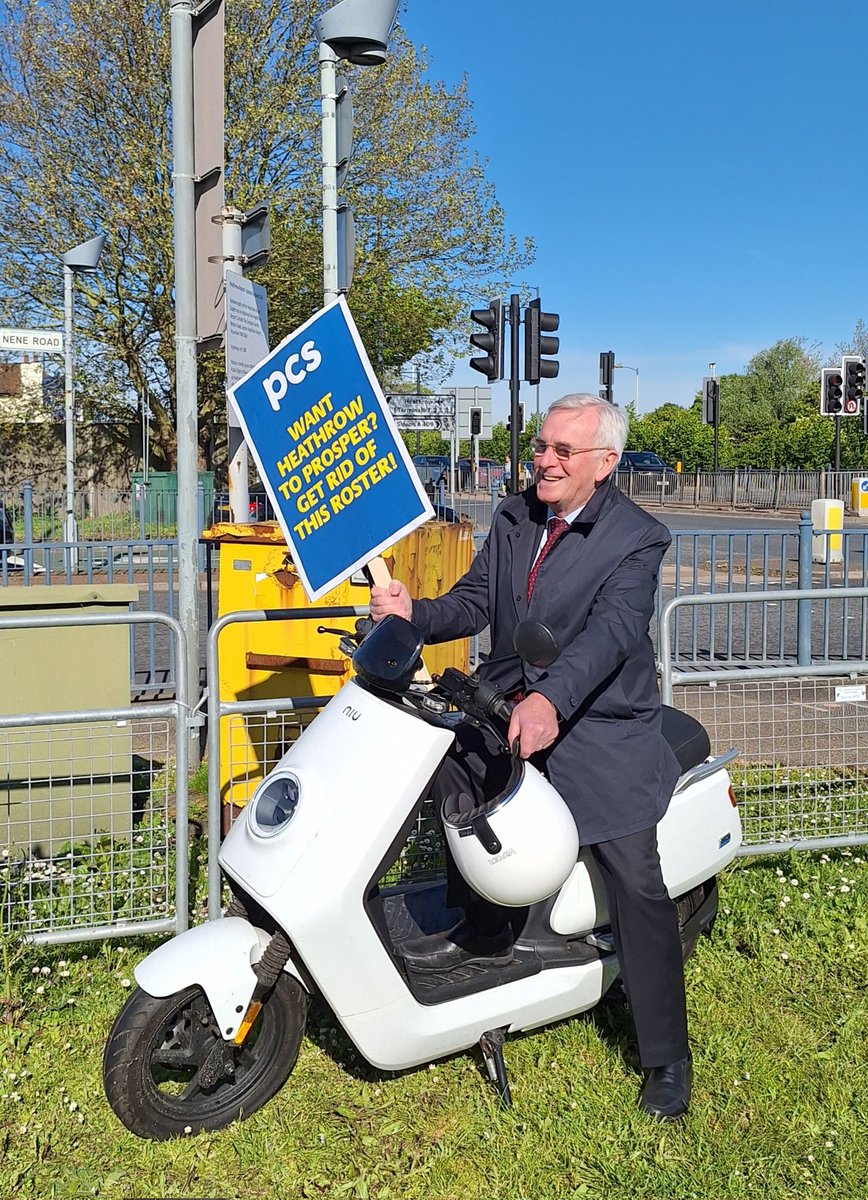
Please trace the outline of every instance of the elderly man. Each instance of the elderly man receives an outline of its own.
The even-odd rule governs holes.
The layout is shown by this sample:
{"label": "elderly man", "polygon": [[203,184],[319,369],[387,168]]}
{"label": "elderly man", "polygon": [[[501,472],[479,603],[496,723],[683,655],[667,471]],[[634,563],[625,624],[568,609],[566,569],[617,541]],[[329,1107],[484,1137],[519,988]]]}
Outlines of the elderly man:
{"label": "elderly man", "polygon": [[[660,563],[671,539],[667,529],[621,494],[611,478],[626,441],[628,420],[624,411],[592,395],[577,394],[554,402],[534,443],[535,486],[504,500],[494,515],[489,536],[465,576],[444,597],[412,601],[402,582],[371,590],[371,613],[376,620],[392,612],[414,621],[431,644],[468,636],[491,626],[491,660],[497,660],[495,681],[516,699],[507,736],[542,769],[572,809],[582,844],[590,847],[604,883],[614,937],[646,1077],[639,1101],[647,1112],[662,1119],[677,1117],[688,1109],[691,1081],[681,950],[676,911],[662,880],[655,828],[666,809],[680,769],[663,736],[654,656],[648,633]],[[418,970],[444,970],[482,960],[508,964],[512,956],[512,911],[485,903],[465,886],[453,866],[449,872],[449,900],[463,906],[466,918],[450,930],[406,943],[404,952]],[[476,729],[461,737],[433,783],[435,803],[456,792],[475,798],[493,783],[503,759]],[[545,670],[520,662],[512,646],[517,623],[530,616],[554,630],[562,652]]]}

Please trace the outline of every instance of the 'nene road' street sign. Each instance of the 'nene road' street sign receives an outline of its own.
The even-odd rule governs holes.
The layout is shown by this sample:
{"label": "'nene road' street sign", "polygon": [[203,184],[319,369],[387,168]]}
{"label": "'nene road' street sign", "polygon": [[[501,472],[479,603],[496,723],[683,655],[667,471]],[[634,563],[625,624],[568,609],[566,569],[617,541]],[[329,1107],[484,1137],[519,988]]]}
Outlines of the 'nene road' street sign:
{"label": "'nene road' street sign", "polygon": [[63,333],[56,331],[0,328],[0,350],[9,351],[17,351],[33,353],[63,353]]}

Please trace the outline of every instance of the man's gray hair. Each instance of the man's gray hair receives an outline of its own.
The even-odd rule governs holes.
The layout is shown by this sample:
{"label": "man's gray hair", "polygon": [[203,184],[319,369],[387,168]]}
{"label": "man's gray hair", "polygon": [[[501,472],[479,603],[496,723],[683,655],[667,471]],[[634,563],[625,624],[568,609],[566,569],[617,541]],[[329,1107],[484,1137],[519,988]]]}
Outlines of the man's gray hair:
{"label": "man's gray hair", "polygon": [[620,455],[623,451],[627,439],[629,427],[629,416],[625,409],[616,406],[593,394],[579,393],[564,396],[554,402],[548,410],[548,415],[559,410],[578,411],[593,410],[597,415],[598,421],[595,445],[601,448],[613,449]]}

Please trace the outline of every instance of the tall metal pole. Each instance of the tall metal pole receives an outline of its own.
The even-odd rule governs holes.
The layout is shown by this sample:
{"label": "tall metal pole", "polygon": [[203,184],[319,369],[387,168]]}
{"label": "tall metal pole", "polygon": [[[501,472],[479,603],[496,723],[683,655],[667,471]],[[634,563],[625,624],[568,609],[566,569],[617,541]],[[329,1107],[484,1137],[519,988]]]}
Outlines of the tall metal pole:
{"label": "tall metal pole", "polygon": [[75,439],[74,400],[74,358],[73,337],[74,315],[74,271],[64,263],[64,321],[65,331],[64,348],[65,370],[64,400],[65,406],[66,509],[63,540],[70,544],[70,570],[77,571],[77,526],[75,514]]}
{"label": "tall metal pole", "polygon": [[[535,435],[539,435],[541,425],[540,416],[540,398],[539,381],[537,380],[535,387],[535,406],[536,418]],[[534,286],[536,300],[540,298],[540,291],[539,286],[531,285]]]}
{"label": "tall metal pole", "polygon": [[[197,704],[199,693],[198,528],[197,511],[198,452],[196,328],[196,293],[192,18],[195,5],[192,0],[169,0],[170,14],[174,223],[175,361],[177,465],[177,501],[179,620],[186,637],[188,683],[191,703]],[[194,768],[199,762],[198,738],[191,737],[189,745],[189,765]]]}
{"label": "tall metal pole", "polygon": [[319,58],[321,94],[322,182],[323,256],[323,287],[324,303],[328,304],[339,296],[338,281],[337,173],[336,71],[338,59],[336,53],[325,41],[319,44]]}
{"label": "tall metal pole", "polygon": [[[236,419],[227,401],[227,446],[229,463],[228,472],[229,503],[234,524],[245,523],[250,521],[249,466],[247,447],[241,428],[235,424]],[[224,276],[232,272],[243,274],[241,259],[242,251],[242,212],[233,206],[227,204],[222,211],[222,250],[224,261]]]}
{"label": "tall metal pole", "polygon": [[511,415],[510,432],[510,465],[511,471],[510,490],[513,494],[519,490],[518,470],[519,452],[519,421],[520,405],[519,401],[520,389],[519,340],[521,307],[519,294],[513,293],[510,297],[510,411]]}

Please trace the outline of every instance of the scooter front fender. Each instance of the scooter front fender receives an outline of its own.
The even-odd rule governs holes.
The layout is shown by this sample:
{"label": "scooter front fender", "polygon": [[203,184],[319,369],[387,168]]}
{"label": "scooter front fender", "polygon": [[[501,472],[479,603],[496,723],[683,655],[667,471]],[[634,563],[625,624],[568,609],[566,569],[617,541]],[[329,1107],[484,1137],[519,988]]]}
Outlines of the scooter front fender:
{"label": "scooter front fender", "polygon": [[240,917],[225,917],[193,927],[160,946],[136,967],[134,973],[137,984],[152,997],[165,997],[195,984],[203,989],[225,1040],[232,1040],[249,1005],[258,979],[252,966],[261,956],[270,939],[269,935]]}

